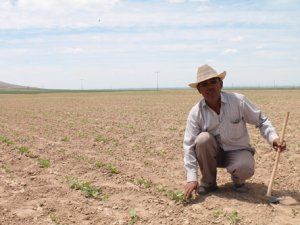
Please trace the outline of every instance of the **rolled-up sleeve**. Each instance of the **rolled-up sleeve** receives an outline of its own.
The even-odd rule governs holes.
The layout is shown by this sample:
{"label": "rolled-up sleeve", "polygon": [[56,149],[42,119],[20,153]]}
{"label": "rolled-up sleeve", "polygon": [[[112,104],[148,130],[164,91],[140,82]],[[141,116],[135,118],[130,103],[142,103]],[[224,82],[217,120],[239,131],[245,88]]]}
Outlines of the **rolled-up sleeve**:
{"label": "rolled-up sleeve", "polygon": [[195,153],[195,140],[198,135],[201,131],[200,127],[200,122],[198,117],[198,113],[199,111],[197,107],[193,107],[188,116],[186,128],[184,136],[183,146],[184,152],[184,164],[187,178],[187,182],[193,181],[197,181],[198,173],[197,174],[198,169],[198,165]]}
{"label": "rolled-up sleeve", "polygon": [[261,110],[260,110],[244,96],[243,95],[242,104],[242,112],[245,122],[255,125],[256,127],[260,129],[260,132],[263,138],[264,137],[267,141],[272,147],[274,139],[278,138],[278,136],[275,129],[272,125],[269,119],[265,116],[261,114]]}

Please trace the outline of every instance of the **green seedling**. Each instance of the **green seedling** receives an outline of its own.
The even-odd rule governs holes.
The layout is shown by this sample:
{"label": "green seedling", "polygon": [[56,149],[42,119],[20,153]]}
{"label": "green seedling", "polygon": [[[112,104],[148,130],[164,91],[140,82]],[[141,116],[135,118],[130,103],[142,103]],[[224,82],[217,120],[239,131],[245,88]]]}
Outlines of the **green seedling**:
{"label": "green seedling", "polygon": [[230,213],[227,212],[222,209],[216,209],[213,213],[213,217],[216,218],[221,218],[221,217],[225,218],[229,220],[231,225],[235,225],[238,224],[239,220],[240,220],[238,214],[239,213],[235,210]]}
{"label": "green seedling", "polygon": [[1,168],[7,173],[11,173],[12,171],[5,165],[1,165]]}
{"label": "green seedling", "polygon": [[98,135],[95,139],[96,142],[100,142],[107,143],[108,142],[108,138],[105,137],[101,135]]}
{"label": "green seedling", "polygon": [[50,167],[50,163],[51,165],[50,160],[42,158],[38,158],[38,162],[40,166],[40,167],[45,168],[46,168]]}
{"label": "green seedling", "polygon": [[79,161],[83,161],[83,162],[87,161],[87,158],[83,157],[85,156],[79,155],[75,155],[74,158]]}
{"label": "green seedling", "polygon": [[[134,126],[132,125],[127,125],[127,128],[132,129],[134,129]],[[125,126],[126,128],[126,125]]]}
{"label": "green seedling", "polygon": [[300,212],[295,209],[292,209],[292,212],[293,216],[297,216],[299,213]]}
{"label": "green seedling", "polygon": [[162,149],[163,150],[161,150],[157,153],[162,156],[166,154],[166,151]]}
{"label": "green seedling", "polygon": [[166,193],[168,197],[176,202],[184,203],[185,202],[184,193],[181,191],[174,191],[168,190]]}
{"label": "green seedling", "polygon": [[102,161],[97,161],[96,160],[95,165],[97,168],[101,168],[105,166],[105,163],[101,162]]}
{"label": "green seedling", "polygon": [[74,181],[71,181],[70,186],[71,188],[76,190],[80,190],[85,193],[85,196],[88,197],[92,198],[101,199],[100,195],[101,193],[101,189],[97,187],[92,186],[90,183],[91,182],[81,182],[76,180],[72,180]]}
{"label": "green seedling", "polygon": [[134,151],[138,151],[140,148],[140,146],[136,144],[135,143],[132,147],[133,152]]}
{"label": "green seedling", "polygon": [[19,148],[18,149],[20,153],[25,155],[30,158],[37,158],[40,156],[33,154],[35,153],[33,153],[26,147],[23,146]]}
{"label": "green seedling", "polygon": [[238,213],[235,209],[234,211],[228,214],[227,215],[227,219],[228,217],[232,225],[236,225],[238,223],[239,219]]}
{"label": "green seedling", "polygon": [[1,165],[1,167],[0,168],[2,168],[8,175],[9,173],[9,177],[12,179],[14,179],[13,171],[6,165],[4,164],[5,165]]}
{"label": "green seedling", "polygon": [[116,174],[120,173],[120,172],[116,167],[111,164],[107,164],[106,167],[109,171],[110,170],[111,173]]}
{"label": "green seedling", "polygon": [[112,140],[114,145],[115,146],[119,146],[119,144],[118,140]]}
{"label": "green seedling", "polygon": [[66,225],[64,224],[61,223],[59,218],[57,218],[59,217],[54,214],[51,214],[50,217],[52,221],[55,225]]}
{"label": "green seedling", "polygon": [[110,171],[112,174],[117,174],[121,172],[116,168],[116,167],[111,164],[106,164],[100,161],[96,161],[95,164],[96,167],[99,168],[103,168],[103,167]]}
{"label": "green seedling", "polygon": [[104,195],[99,198],[104,202],[107,202],[109,200],[109,196],[108,195]]}
{"label": "green seedling", "polygon": [[39,158],[39,156],[35,154],[30,151],[24,155],[28,156],[26,157],[33,158]]}
{"label": "green seedling", "polygon": [[163,193],[165,194],[167,190],[167,189],[162,186],[157,186],[156,189],[158,192]]}
{"label": "green seedling", "polygon": [[0,141],[1,141],[7,145],[10,146],[8,145],[13,145],[14,144],[13,141],[12,141],[7,138],[3,136],[0,136]]}
{"label": "green seedling", "polygon": [[217,218],[225,216],[226,213],[221,209],[215,209],[217,210],[213,211],[213,217]]}
{"label": "green seedling", "polygon": [[130,209],[129,211],[130,219],[129,224],[133,224],[137,222],[139,219],[140,221],[140,218],[137,214],[136,210],[134,209]]}
{"label": "green seedling", "polygon": [[66,152],[66,149],[60,149],[59,148],[58,153],[63,154],[67,153]]}
{"label": "green seedling", "polygon": [[21,147],[18,149],[21,154],[28,154],[30,152],[28,148],[26,147],[22,147],[24,146]]}
{"label": "green seedling", "polygon": [[71,140],[67,137],[65,137],[61,139],[61,141],[66,142],[70,141]]}
{"label": "green seedling", "polygon": [[134,182],[136,185],[146,188],[150,188],[152,185],[152,181],[150,180],[144,179],[146,178],[140,177],[142,178],[135,179]]}

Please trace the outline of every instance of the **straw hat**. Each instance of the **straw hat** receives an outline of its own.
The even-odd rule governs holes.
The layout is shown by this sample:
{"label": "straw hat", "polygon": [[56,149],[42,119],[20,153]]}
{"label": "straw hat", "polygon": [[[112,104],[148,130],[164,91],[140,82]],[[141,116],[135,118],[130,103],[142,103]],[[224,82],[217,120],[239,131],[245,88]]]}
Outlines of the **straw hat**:
{"label": "straw hat", "polygon": [[189,86],[193,88],[197,88],[197,85],[201,82],[208,80],[215,77],[218,77],[223,80],[224,79],[226,75],[226,71],[223,72],[219,74],[211,67],[208,65],[206,64],[198,68],[197,75],[197,81],[194,83],[190,83]]}

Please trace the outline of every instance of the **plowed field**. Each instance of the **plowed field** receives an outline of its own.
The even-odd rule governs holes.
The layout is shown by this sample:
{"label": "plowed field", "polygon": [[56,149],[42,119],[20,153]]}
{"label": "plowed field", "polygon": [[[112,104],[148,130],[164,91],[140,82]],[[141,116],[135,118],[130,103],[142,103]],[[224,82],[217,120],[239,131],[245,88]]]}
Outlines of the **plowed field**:
{"label": "plowed field", "polygon": [[51,224],[232,224],[300,224],[300,143],[299,139],[300,127],[300,90],[258,90],[236,91],[244,94],[258,106],[270,119],[280,135],[286,110],[291,112],[286,134],[288,150],[281,155],[272,194],[284,198],[279,205],[269,205],[264,197],[274,162],[275,154],[256,128],[249,125],[249,131],[252,145],[256,148],[256,174],[247,182],[251,192],[244,194],[239,194],[232,191],[230,177],[224,169],[218,169],[218,191],[205,197],[182,204],[180,192],[185,184],[182,143],[187,115],[190,109],[201,97],[196,91],[175,91],[114,92],[92,93],[65,93],[10,95],[0,95],[0,224],[40,225]]}

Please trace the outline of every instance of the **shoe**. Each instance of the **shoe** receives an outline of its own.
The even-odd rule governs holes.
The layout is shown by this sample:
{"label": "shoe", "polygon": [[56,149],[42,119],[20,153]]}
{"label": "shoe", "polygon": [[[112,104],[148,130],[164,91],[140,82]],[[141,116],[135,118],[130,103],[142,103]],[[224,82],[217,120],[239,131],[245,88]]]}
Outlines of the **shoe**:
{"label": "shoe", "polygon": [[209,193],[209,192],[213,192],[217,190],[218,188],[218,186],[216,185],[215,185],[208,187],[200,186],[198,189],[198,193],[201,195],[205,195]]}
{"label": "shoe", "polygon": [[243,184],[234,184],[233,186],[233,190],[236,192],[241,193],[245,193],[249,192],[249,188],[244,184],[246,183],[241,183]]}

